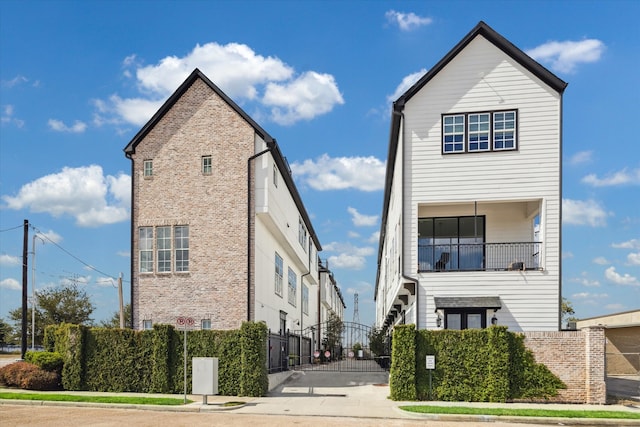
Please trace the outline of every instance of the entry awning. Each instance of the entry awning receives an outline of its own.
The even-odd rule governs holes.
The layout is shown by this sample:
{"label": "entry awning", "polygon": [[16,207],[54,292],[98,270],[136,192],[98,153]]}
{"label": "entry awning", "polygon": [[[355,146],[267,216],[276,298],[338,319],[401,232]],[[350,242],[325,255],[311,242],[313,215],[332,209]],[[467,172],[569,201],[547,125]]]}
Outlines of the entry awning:
{"label": "entry awning", "polygon": [[473,308],[492,309],[497,310],[501,308],[501,304],[500,297],[496,296],[483,296],[479,297],[434,297],[436,310],[441,309],[456,309]]}

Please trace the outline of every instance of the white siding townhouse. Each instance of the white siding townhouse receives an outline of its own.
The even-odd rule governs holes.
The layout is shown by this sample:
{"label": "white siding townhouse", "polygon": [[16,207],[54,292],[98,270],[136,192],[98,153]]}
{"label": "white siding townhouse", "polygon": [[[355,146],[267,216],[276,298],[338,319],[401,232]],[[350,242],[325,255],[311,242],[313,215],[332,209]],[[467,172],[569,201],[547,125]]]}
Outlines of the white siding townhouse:
{"label": "white siding townhouse", "polygon": [[235,329],[246,320],[265,321],[271,332],[284,334],[287,329],[298,330],[316,323],[318,318],[319,254],[321,246],[291,175],[288,165],[275,140],[200,71],[196,69],[131,141],[124,150],[132,165],[132,280],[131,295],[134,329],[146,329],[157,323],[176,324],[178,317],[194,319],[197,327],[205,329]]}
{"label": "white siding townhouse", "polygon": [[562,94],[567,84],[554,75],[481,21],[441,60],[393,104],[375,293],[377,326],[388,327],[401,323],[415,323],[418,329],[452,329],[483,328],[492,324],[506,325],[511,331],[556,331],[560,329],[561,223]]}

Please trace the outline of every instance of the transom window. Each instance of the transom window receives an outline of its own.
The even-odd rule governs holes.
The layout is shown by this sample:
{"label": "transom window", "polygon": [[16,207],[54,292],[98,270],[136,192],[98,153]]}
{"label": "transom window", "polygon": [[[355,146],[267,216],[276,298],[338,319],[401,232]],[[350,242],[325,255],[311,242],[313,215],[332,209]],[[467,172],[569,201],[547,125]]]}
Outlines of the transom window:
{"label": "transom window", "polygon": [[277,253],[275,253],[275,293],[280,296],[282,296],[283,273],[283,260],[281,256]]}
{"label": "transom window", "polygon": [[211,175],[212,173],[212,156],[208,155],[206,156],[202,156],[202,173],[205,175]]}
{"label": "transom window", "polygon": [[471,152],[517,150],[517,110],[504,111],[442,115],[442,153],[447,154]]}
{"label": "transom window", "polygon": [[149,177],[153,176],[153,161],[151,160],[144,160],[143,165],[143,173],[144,177]]}

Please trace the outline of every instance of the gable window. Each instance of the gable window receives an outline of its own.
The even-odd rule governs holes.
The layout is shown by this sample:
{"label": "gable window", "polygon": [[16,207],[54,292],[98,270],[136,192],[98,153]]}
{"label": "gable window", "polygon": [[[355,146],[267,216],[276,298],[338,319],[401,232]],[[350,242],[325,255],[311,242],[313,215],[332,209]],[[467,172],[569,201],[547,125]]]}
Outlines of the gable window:
{"label": "gable window", "polygon": [[156,239],[157,261],[157,272],[171,272],[171,226],[163,226],[156,229]]}
{"label": "gable window", "polygon": [[153,161],[151,160],[144,160],[143,165],[143,173],[144,177],[149,177],[153,176]]}
{"label": "gable window", "polygon": [[442,154],[491,151],[517,150],[517,110],[505,111],[453,114],[442,116]]}
{"label": "gable window", "polygon": [[202,171],[203,175],[211,175],[212,173],[212,156],[208,155],[209,156],[202,156]]}
{"label": "gable window", "polygon": [[283,261],[282,257],[280,257],[278,253],[275,253],[275,293],[280,296],[282,296],[283,273]]}
{"label": "gable window", "polygon": [[295,307],[296,305],[297,280],[297,277],[294,271],[288,266],[288,302]]}
{"label": "gable window", "polygon": [[174,229],[175,255],[175,272],[189,272],[189,226],[176,226]]}
{"label": "gable window", "polygon": [[140,273],[153,273],[153,227],[139,227],[139,269]]}

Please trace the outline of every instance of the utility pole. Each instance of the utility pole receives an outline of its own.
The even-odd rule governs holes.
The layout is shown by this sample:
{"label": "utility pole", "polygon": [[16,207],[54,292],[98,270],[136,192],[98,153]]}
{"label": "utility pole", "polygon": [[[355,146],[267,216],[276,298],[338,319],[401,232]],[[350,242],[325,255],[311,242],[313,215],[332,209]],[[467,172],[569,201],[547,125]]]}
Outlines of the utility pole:
{"label": "utility pole", "polygon": [[122,272],[121,272],[118,279],[118,285],[119,307],[119,313],[120,329],[124,329],[124,310],[123,299],[122,278]]}
{"label": "utility pole", "polygon": [[22,316],[21,351],[21,358],[24,360],[27,349],[27,333],[28,327],[27,323],[28,321],[27,317],[28,283],[28,244],[29,222],[26,218],[24,221],[23,253],[22,288]]}

